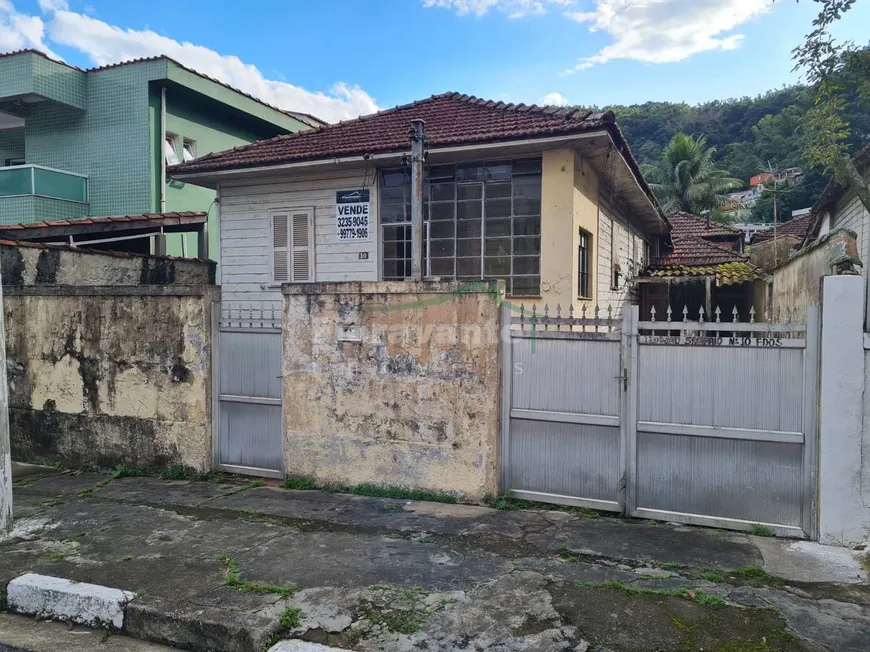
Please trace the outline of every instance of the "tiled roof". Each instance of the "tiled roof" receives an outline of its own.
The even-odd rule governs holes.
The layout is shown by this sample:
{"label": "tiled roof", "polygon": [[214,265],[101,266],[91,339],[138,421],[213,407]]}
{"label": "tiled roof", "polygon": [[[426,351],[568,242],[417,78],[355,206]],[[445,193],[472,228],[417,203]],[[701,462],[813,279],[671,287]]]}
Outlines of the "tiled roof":
{"label": "tiled roof", "polygon": [[674,213],[667,215],[672,227],[672,237],[725,237],[730,236],[743,237],[743,233],[739,230],[711,221],[708,223],[708,219],[683,211]]}
{"label": "tiled roof", "polygon": [[[793,237],[803,241],[810,232],[815,227],[815,214],[809,213],[778,225],[776,231],[776,238],[789,237]],[[767,230],[758,232],[754,237],[752,243],[760,243],[774,239],[774,230],[772,228]]]}
{"label": "tiled roof", "polygon": [[268,108],[279,112],[295,119],[311,127],[327,124],[322,120],[310,114],[278,108],[256,97],[217,79],[186,66],[166,55],[159,55],[148,57],[143,57],[86,69],[77,67],[60,60],[50,57],[42,51],[33,48],[0,53],[0,58],[27,53],[35,54],[48,60],[78,71],[87,73],[120,67],[147,61],[166,60],[193,74],[218,84],[252,100]]}
{"label": "tiled roof", "polygon": [[75,246],[56,244],[50,244],[28,241],[22,241],[10,239],[0,238],[0,246],[33,248],[40,249],[59,249],[83,254],[108,256],[122,258],[152,258],[198,262],[216,265],[215,262],[207,259],[193,258],[185,258],[173,256],[159,256],[129,252],[111,251],[92,249],[82,246]]}
{"label": "tiled roof", "polygon": [[222,152],[214,153],[168,168],[172,175],[273,165],[284,163],[391,152],[402,152],[409,149],[409,132],[411,119],[424,119],[429,148],[572,134],[610,128],[619,141],[623,141],[612,112],[595,113],[589,110],[507,104],[451,92],[351,120],[303,132],[279,136]]}
{"label": "tiled roof", "polygon": [[731,249],[710,242],[701,237],[687,236],[681,237],[672,235],[673,249],[660,258],[653,260],[649,266],[650,269],[672,266],[699,266],[714,265],[732,262],[743,262],[748,260],[748,256]]}
{"label": "tiled roof", "polygon": [[98,225],[109,223],[117,223],[147,221],[156,223],[181,218],[201,218],[194,221],[207,221],[208,213],[200,211],[185,211],[183,212],[149,213],[135,215],[92,217],[78,218],[69,220],[43,221],[28,224],[0,225],[0,232],[4,232],[67,226]]}
{"label": "tiled roof", "polygon": [[749,263],[741,261],[735,261],[712,265],[689,266],[683,265],[672,265],[650,271],[649,276],[659,278],[668,278],[692,276],[715,276],[717,286],[722,286],[751,281],[760,278],[759,271],[757,267]]}

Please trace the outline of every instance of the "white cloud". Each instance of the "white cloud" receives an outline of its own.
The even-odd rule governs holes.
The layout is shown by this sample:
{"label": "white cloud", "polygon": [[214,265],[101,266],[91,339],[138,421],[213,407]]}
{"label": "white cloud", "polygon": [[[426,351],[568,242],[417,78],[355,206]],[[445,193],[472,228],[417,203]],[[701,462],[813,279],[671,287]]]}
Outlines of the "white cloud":
{"label": "white cloud", "polygon": [[58,58],[48,47],[48,43],[68,46],[83,53],[97,66],[143,57],[166,55],[193,69],[219,80],[280,108],[309,113],[328,121],[338,121],[377,111],[378,107],[373,98],[357,85],[339,81],[326,92],[313,92],[286,82],[268,79],[253,65],[245,63],[235,56],[221,54],[211,49],[188,42],[179,42],[150,30],[123,29],[84,14],[68,11],[65,0],[38,0],[46,14],[45,19],[17,12],[10,0],[0,0],[0,52],[32,46]]}
{"label": "white cloud", "polygon": [[545,95],[538,100],[538,104],[549,106],[566,106],[570,103],[564,96],[557,92],[552,92]]}
{"label": "white cloud", "polygon": [[492,8],[508,14],[509,18],[519,18],[529,15],[538,15],[546,13],[547,6],[554,5],[562,7],[566,7],[574,3],[574,0],[423,0],[423,6],[428,7],[434,7],[454,10],[459,15],[473,14],[479,16],[486,14]]}
{"label": "white cloud", "polygon": [[592,56],[583,58],[565,73],[571,73],[617,59],[629,59],[649,63],[665,63],[682,61],[697,53],[714,50],[732,50],[739,46],[743,38],[742,34],[730,32],[751,19],[764,14],[770,10],[773,0],[595,0],[595,10],[590,12],[565,12],[566,17],[579,23],[590,23],[589,31],[602,31],[612,36],[613,42]]}

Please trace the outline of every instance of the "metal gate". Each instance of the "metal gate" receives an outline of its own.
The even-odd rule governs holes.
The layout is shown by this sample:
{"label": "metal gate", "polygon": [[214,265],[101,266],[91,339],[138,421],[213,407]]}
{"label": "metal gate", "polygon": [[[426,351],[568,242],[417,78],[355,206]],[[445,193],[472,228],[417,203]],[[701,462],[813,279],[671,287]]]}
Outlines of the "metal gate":
{"label": "metal gate", "polygon": [[215,304],[214,318],[216,334],[214,376],[215,396],[214,459],[216,469],[237,473],[270,477],[281,477],[283,468],[282,382],[282,302],[242,303],[224,303]]}
{"label": "metal gate", "polygon": [[814,537],[819,328],[817,308],[808,310],[806,324],[725,322],[687,321],[639,321],[638,307],[627,307],[621,319],[525,314],[511,316],[506,306],[503,318],[512,324],[503,359],[503,487],[516,497],[623,512],[632,516],[737,529],[762,524],[781,535]]}

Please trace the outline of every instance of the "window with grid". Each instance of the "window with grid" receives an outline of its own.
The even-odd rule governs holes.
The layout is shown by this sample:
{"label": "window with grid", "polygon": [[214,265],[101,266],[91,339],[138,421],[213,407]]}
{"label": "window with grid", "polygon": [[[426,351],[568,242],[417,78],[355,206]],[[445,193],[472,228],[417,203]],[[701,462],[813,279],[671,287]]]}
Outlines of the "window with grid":
{"label": "window with grid", "polygon": [[590,256],[592,235],[581,229],[579,230],[578,251],[578,296],[581,298],[591,298],[591,261]]}
{"label": "window with grid", "polygon": [[[424,231],[423,266],[425,274],[464,280],[505,279],[507,293],[514,296],[534,296],[540,294],[541,160],[537,158],[508,161],[490,161],[426,167],[424,171],[423,195]],[[411,276],[410,170],[391,170],[381,174],[380,217],[382,226],[383,276],[385,280],[402,279]]]}

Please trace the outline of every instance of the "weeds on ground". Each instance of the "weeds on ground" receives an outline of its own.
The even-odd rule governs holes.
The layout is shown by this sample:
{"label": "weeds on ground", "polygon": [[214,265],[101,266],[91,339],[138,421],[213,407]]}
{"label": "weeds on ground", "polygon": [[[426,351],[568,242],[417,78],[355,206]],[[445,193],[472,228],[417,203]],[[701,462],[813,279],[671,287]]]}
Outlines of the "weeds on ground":
{"label": "weeds on ground", "polygon": [[585,519],[596,520],[602,517],[600,513],[587,507],[563,505],[544,503],[522,499],[513,498],[506,494],[496,496],[489,496],[484,499],[485,504],[490,507],[502,511],[513,511],[527,509],[538,509],[548,511],[558,511],[578,516]]}
{"label": "weeds on ground", "polygon": [[[224,492],[219,496],[222,498],[230,496],[255,488],[265,486],[265,481],[261,480],[253,480],[247,484],[238,486]],[[233,510],[238,511],[246,512],[249,510]]]}
{"label": "weeds on ground", "polygon": [[297,588],[295,584],[283,585],[278,585],[262,582],[245,581],[241,579],[239,568],[237,562],[234,558],[227,556],[223,556],[218,559],[227,566],[227,571],[225,579],[225,585],[231,587],[240,592],[247,593],[270,594],[276,594],[282,597],[291,597]]}
{"label": "weeds on ground", "polygon": [[670,590],[639,587],[614,581],[604,582],[579,582],[578,587],[586,589],[605,589],[616,590],[635,595],[649,595],[678,597],[691,600],[701,605],[711,606],[724,604],[724,601],[697,588],[687,588],[683,587]]}
{"label": "weeds on ground", "polygon": [[724,579],[723,575],[717,572],[706,572],[701,575],[701,578],[713,583],[723,583]]}
{"label": "weeds on ground", "polygon": [[190,467],[178,464],[170,464],[159,471],[158,475],[161,479],[166,480],[203,481],[214,483],[219,483],[223,481],[223,474],[218,471],[212,471],[201,473]]}
{"label": "weeds on ground", "polygon": [[778,579],[757,565],[752,565],[750,566],[740,567],[732,569],[728,574],[731,576],[744,579],[769,580],[773,580]]}
{"label": "weeds on ground", "polygon": [[139,477],[147,474],[147,470],[145,467],[130,465],[125,463],[117,464],[114,470],[113,477],[115,479],[119,479],[129,477]]}
{"label": "weeds on ground", "polygon": [[381,498],[389,498],[436,502],[448,504],[455,504],[457,500],[456,496],[449,493],[420,490],[389,486],[369,484],[361,484],[348,487],[335,487],[330,490],[362,496]]}
{"label": "weeds on ground", "polygon": [[281,485],[284,489],[293,490],[313,490],[317,488],[315,481],[311,476],[297,476],[289,475],[284,477]]}
{"label": "weeds on ground", "polygon": [[763,525],[756,523],[751,526],[747,531],[748,534],[756,536],[765,537],[775,537],[774,532],[769,528]]}
{"label": "weeds on ground", "polygon": [[279,623],[283,630],[292,630],[299,626],[301,619],[301,608],[293,606],[289,606],[284,609],[279,618]]}

